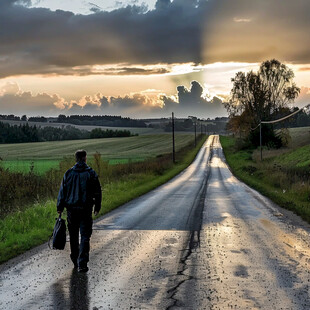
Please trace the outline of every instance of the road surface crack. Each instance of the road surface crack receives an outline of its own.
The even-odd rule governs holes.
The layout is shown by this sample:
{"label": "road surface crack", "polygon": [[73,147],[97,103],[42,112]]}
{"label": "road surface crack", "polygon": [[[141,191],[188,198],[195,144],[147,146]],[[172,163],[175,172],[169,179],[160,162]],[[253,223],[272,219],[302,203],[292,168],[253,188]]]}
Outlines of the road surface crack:
{"label": "road surface crack", "polygon": [[205,173],[205,177],[198,194],[196,199],[193,205],[191,213],[188,220],[189,230],[190,232],[188,240],[186,243],[187,246],[183,250],[183,254],[179,262],[179,270],[176,275],[176,284],[171,288],[167,291],[168,297],[171,301],[170,305],[165,310],[170,310],[176,307],[181,307],[181,300],[179,300],[177,294],[181,286],[185,284],[189,281],[197,279],[195,277],[185,273],[188,268],[188,262],[191,256],[196,249],[200,247],[200,235],[202,224],[204,205],[207,192],[208,182],[210,174],[210,163],[212,156],[213,151],[212,147],[214,140],[214,138],[210,146],[210,150],[209,155],[207,160],[207,164]]}
{"label": "road surface crack", "polygon": [[195,279],[196,278],[185,273],[188,268],[188,261],[195,250],[200,247],[200,234],[201,230],[203,213],[204,203],[206,195],[207,189],[207,184],[209,173],[207,173],[205,180],[202,185],[198,198],[195,203],[192,225],[188,240],[186,243],[187,247],[183,250],[183,254],[180,260],[179,265],[179,270],[176,275],[178,280],[176,284],[172,288],[167,291],[168,295],[168,299],[171,299],[171,304],[165,309],[168,310],[172,309],[175,307],[179,307],[179,299],[177,298],[177,294],[181,286],[187,282]]}
{"label": "road surface crack", "polygon": [[188,243],[189,247],[185,249],[182,257],[180,261],[180,269],[177,273],[177,276],[185,277],[185,279],[181,280],[173,287],[167,291],[169,297],[172,301],[171,305],[170,305],[165,309],[168,310],[175,308],[173,307],[178,307],[178,301],[179,301],[176,295],[180,287],[181,286],[186,282],[195,279],[193,276],[187,275],[186,276],[185,272],[188,268],[187,266],[187,262],[190,257],[195,250],[199,247],[200,247],[200,230],[195,230],[197,231],[192,231],[190,234],[189,242]]}

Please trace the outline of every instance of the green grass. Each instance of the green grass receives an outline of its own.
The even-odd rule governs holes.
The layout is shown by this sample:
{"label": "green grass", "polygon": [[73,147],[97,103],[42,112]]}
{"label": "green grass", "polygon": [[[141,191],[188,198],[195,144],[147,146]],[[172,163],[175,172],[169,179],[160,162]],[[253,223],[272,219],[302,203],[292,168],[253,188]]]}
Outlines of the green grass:
{"label": "green grass", "polygon": [[310,145],[294,149],[287,153],[271,158],[266,159],[261,162],[253,160],[253,150],[237,150],[235,147],[235,140],[230,137],[222,137],[220,139],[226,158],[227,162],[236,176],[246,183],[274,201],[279,205],[294,212],[310,223],[310,184],[309,180],[310,172]]}
{"label": "green grass", "polygon": [[21,211],[15,213],[8,216],[4,219],[0,221],[0,262],[3,262],[10,258],[22,253],[36,245],[40,244],[46,241],[48,236],[50,235],[54,224],[53,220],[56,216],[55,209],[55,201],[48,201],[43,204],[37,204],[21,212]]}
{"label": "green grass", "polygon": [[28,173],[32,170],[34,173],[39,174],[43,174],[49,170],[53,168],[58,168],[60,160],[51,160],[53,159],[46,160],[42,159],[38,159],[36,160],[14,160],[2,161],[0,162],[0,166],[13,172],[17,172]]}
{"label": "green grass", "polygon": [[[44,159],[38,159],[34,160],[16,160],[0,161],[0,167],[3,167],[5,169],[9,169],[9,171],[14,172],[28,173],[32,170],[36,174],[42,175],[52,168],[57,169],[59,166],[60,160]],[[126,164],[130,162],[140,162],[146,159],[142,157],[138,157],[134,158],[116,158],[107,160],[110,165],[122,164]],[[90,166],[92,162],[92,156],[89,160]],[[72,157],[72,163],[74,163],[74,159]]]}
{"label": "green grass", "polygon": [[[4,262],[11,258],[20,254],[48,240],[48,238],[52,231],[57,214],[56,211],[56,200],[50,200],[44,203],[38,203],[23,210],[7,215],[4,219],[0,220],[0,263]],[[116,181],[105,184],[103,184],[103,201],[100,216],[123,204],[163,184],[186,168],[192,162],[205,140],[205,138],[198,143],[197,147],[186,152],[182,157],[178,156],[178,162],[166,170],[162,175],[154,174],[137,174],[125,176]]]}
{"label": "green grass", "polygon": [[309,167],[310,165],[310,145],[308,145],[292,150],[285,154],[281,155],[274,159],[274,162],[285,166],[288,167],[294,166],[299,167]]}
{"label": "green grass", "polygon": [[299,127],[297,128],[289,128],[289,132],[291,137],[291,140],[289,144],[289,148],[294,148],[292,149],[310,144],[310,127]]}
{"label": "green grass", "polygon": [[[310,127],[299,127],[297,128],[288,128],[291,139],[287,147],[283,147],[279,149],[264,149],[263,152],[263,158],[265,159],[270,158],[291,152],[291,151],[304,146],[309,146],[310,144]],[[260,152],[258,149],[253,152],[253,159],[256,160],[256,161],[260,159]]]}

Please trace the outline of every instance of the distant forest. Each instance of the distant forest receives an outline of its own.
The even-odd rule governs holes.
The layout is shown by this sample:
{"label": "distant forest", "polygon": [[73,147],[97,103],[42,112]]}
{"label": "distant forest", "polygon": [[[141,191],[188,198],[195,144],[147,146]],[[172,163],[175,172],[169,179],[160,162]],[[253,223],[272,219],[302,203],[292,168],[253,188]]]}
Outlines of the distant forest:
{"label": "distant forest", "polygon": [[88,139],[99,138],[122,137],[126,137],[133,136],[129,130],[103,130],[99,128],[96,128],[91,131],[81,130],[69,125],[64,128],[58,128],[47,126],[42,128],[34,126],[29,126],[28,123],[21,125],[11,125],[6,123],[0,122],[0,143],[18,143],[33,142],[54,141],[69,140]]}
{"label": "distant forest", "polygon": [[[220,133],[221,132],[225,132],[228,119],[229,118],[223,117],[219,118],[215,118],[214,120],[202,121],[198,119],[196,121],[190,118],[182,120],[175,120],[175,122],[174,127],[176,131],[182,131],[193,132],[195,129],[195,121],[196,123],[196,128],[197,132],[203,132],[207,133],[214,132]],[[172,129],[172,124],[170,120],[165,126],[164,129],[166,132],[170,132]]]}
{"label": "distant forest", "polygon": [[111,116],[105,115],[101,116],[79,115],[72,115],[68,116],[64,115],[60,115],[54,118],[49,118],[42,116],[32,117],[27,118],[26,114],[21,117],[13,115],[0,115],[0,119],[9,120],[23,121],[38,122],[50,122],[65,123],[77,125],[91,125],[96,126],[119,127],[134,127],[143,128],[148,127],[144,121],[131,119],[132,118],[117,116]]}

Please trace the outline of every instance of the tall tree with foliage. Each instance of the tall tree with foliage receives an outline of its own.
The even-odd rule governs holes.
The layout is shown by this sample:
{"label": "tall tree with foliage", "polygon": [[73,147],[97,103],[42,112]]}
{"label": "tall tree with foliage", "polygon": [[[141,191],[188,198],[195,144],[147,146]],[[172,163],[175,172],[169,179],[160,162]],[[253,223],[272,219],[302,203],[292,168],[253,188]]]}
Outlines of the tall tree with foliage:
{"label": "tall tree with foliage", "polygon": [[[284,109],[298,97],[300,90],[293,81],[294,75],[293,71],[284,64],[275,59],[265,61],[261,64],[257,73],[252,71],[246,73],[242,72],[238,72],[234,78],[232,78],[233,86],[231,93],[231,100],[225,104],[226,108],[230,115],[230,120],[228,125],[229,129],[236,133],[250,138],[252,143],[257,144],[257,131],[252,133],[251,128],[257,127],[261,120],[267,121],[277,119]],[[265,125],[264,130],[265,134],[268,138],[265,142],[276,138],[273,128]]]}

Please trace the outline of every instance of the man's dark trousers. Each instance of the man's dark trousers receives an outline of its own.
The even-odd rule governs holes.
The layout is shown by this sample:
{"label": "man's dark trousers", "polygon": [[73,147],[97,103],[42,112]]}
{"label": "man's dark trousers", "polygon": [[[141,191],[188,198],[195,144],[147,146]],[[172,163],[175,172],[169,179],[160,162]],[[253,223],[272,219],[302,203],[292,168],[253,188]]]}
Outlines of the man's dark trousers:
{"label": "man's dark trousers", "polygon": [[[77,264],[80,269],[86,267],[89,260],[90,243],[90,239],[92,232],[92,222],[93,224],[92,215],[92,210],[87,210],[75,208],[67,211],[67,215],[68,227],[70,238],[71,256],[70,254],[71,259],[76,266]],[[81,235],[81,241],[79,245],[79,231]]]}

